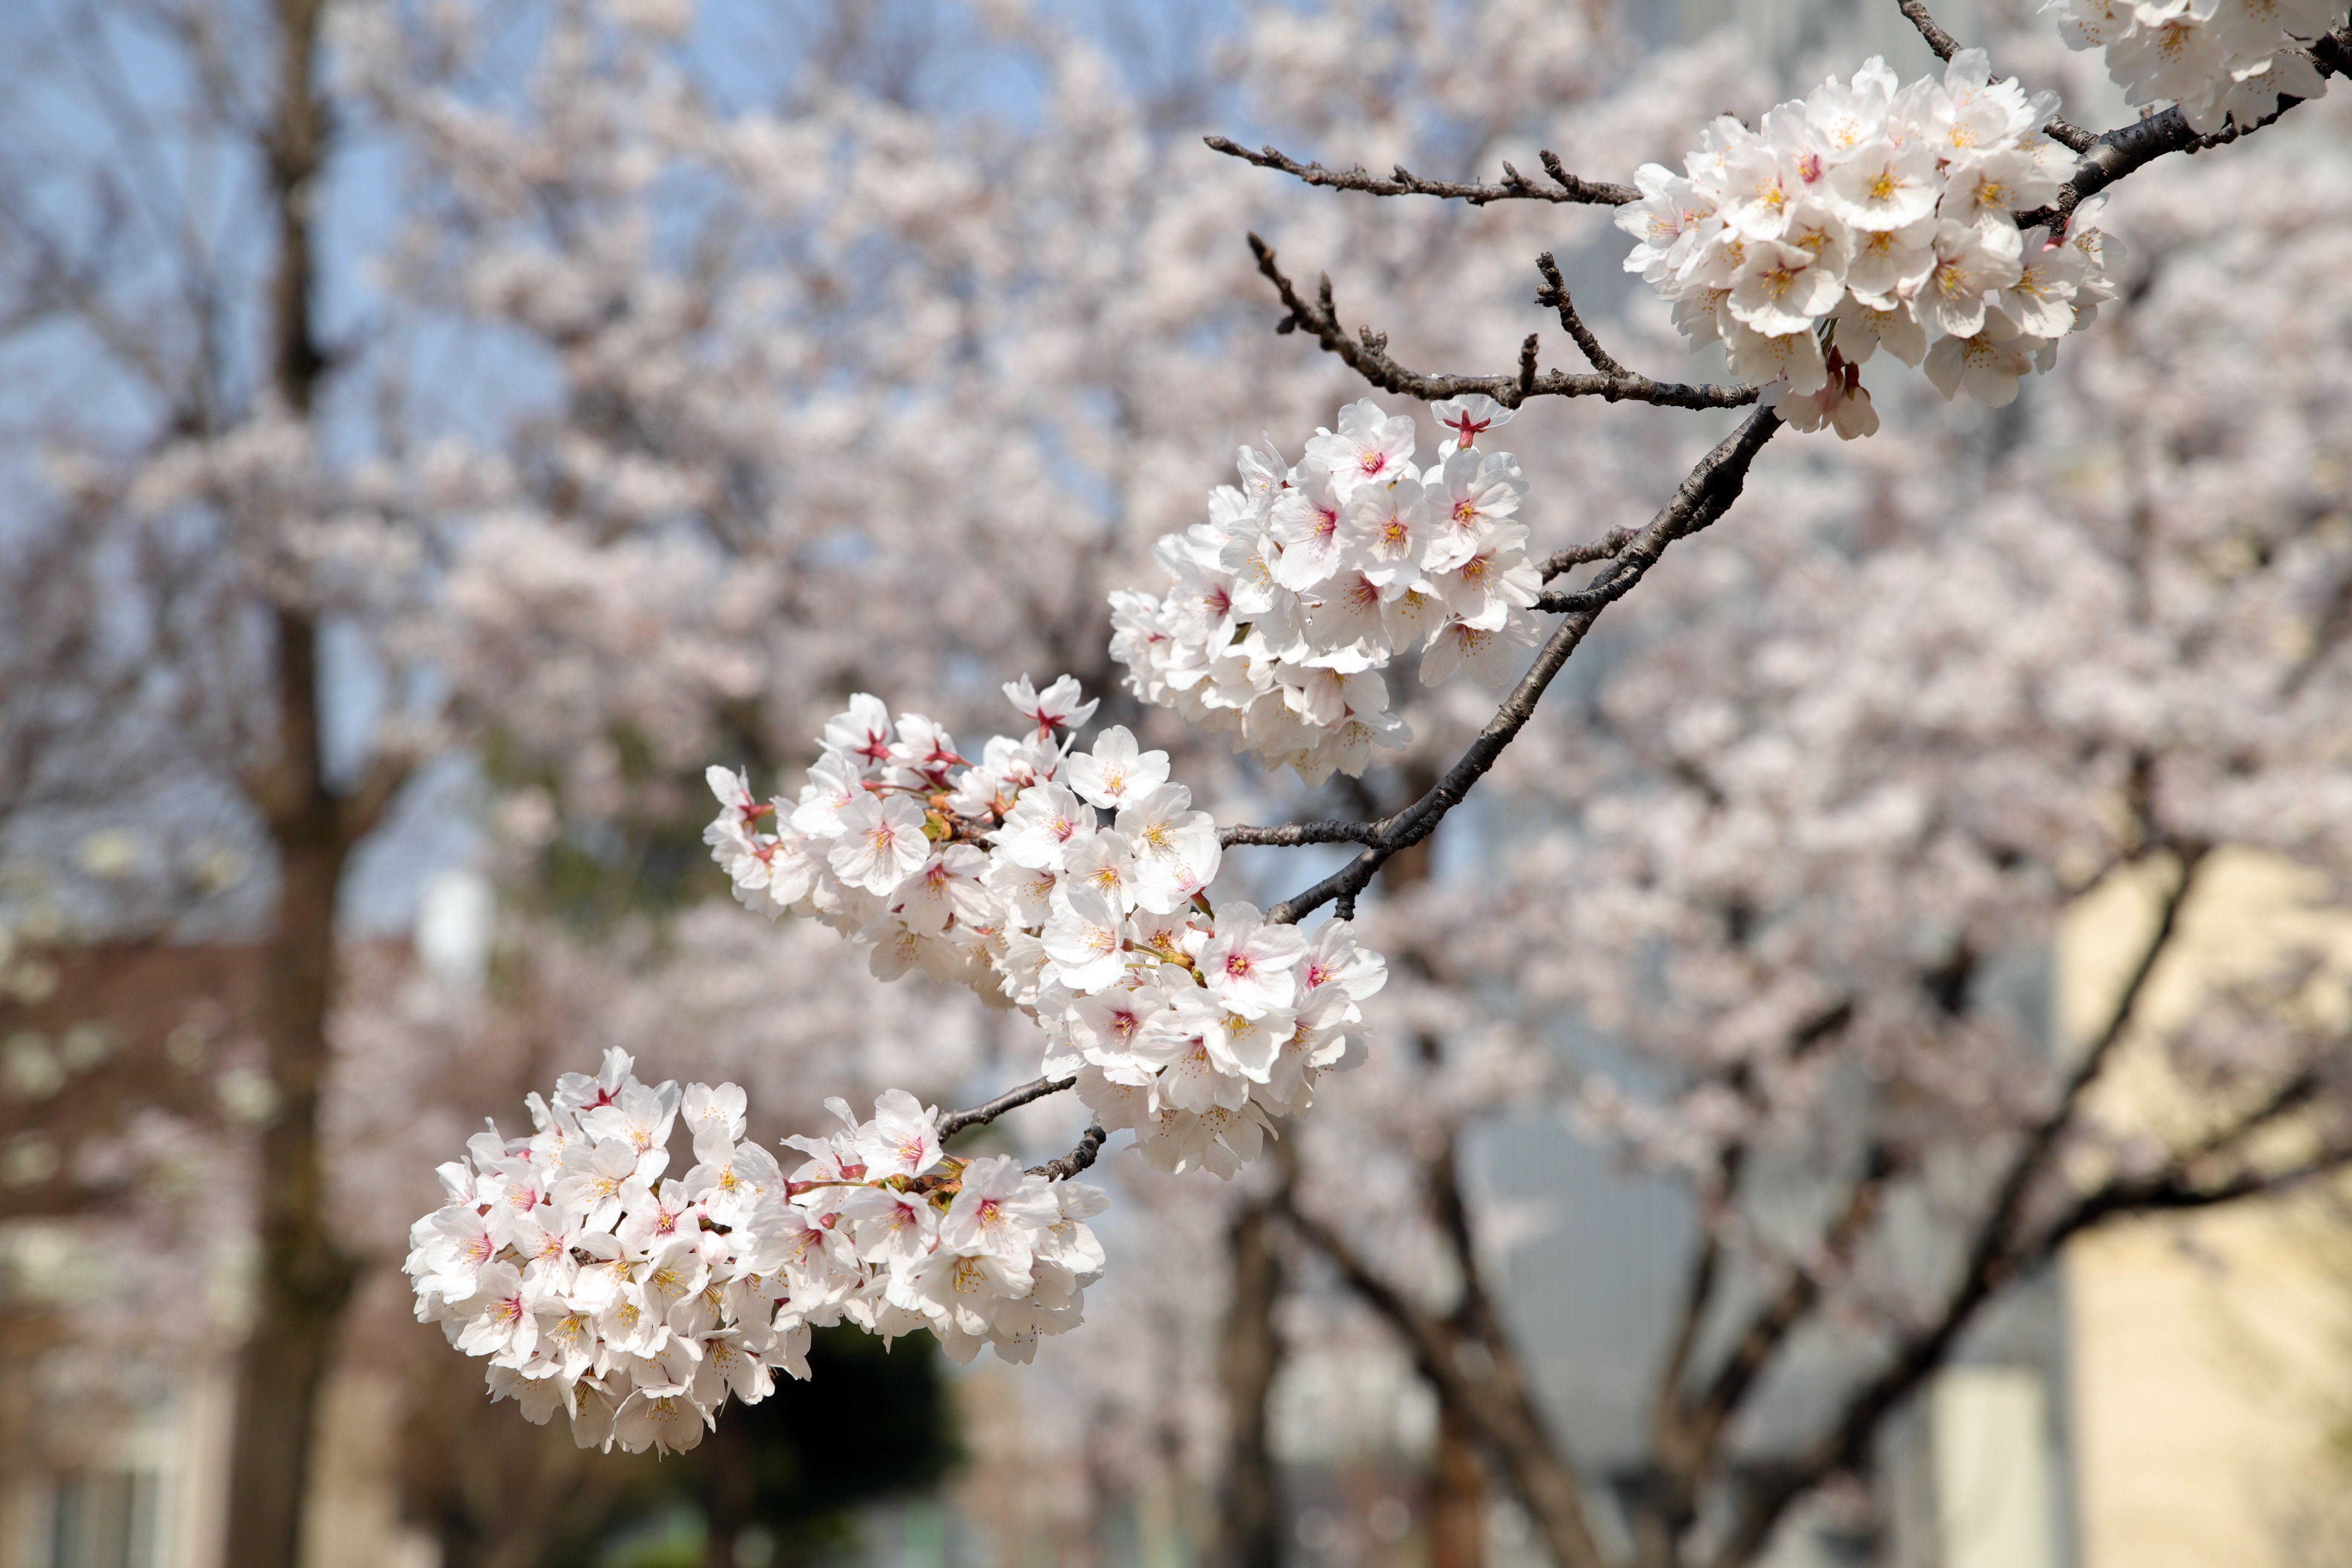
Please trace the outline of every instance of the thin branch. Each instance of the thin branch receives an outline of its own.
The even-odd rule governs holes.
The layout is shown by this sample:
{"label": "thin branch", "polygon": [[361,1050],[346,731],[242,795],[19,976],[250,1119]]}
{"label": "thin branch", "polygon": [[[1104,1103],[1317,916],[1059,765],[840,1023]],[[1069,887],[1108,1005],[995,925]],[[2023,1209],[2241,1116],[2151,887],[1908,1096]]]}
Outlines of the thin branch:
{"label": "thin branch", "polygon": [[1694,467],[1665,510],[1647,526],[1613,552],[1609,571],[1584,590],[1570,593],[1549,591],[1538,597],[1538,608],[1573,614],[1594,611],[1622,596],[1654,565],[1672,542],[1707,526],[1721,516],[1741,491],[1748,468],[1760,447],[1780,426],[1777,415],[1764,409]]}
{"label": "thin branch", "polygon": [[1203,138],[1212,149],[1258,166],[1288,174],[1309,184],[1364,193],[1378,196],[1427,195],[1480,205],[1501,200],[1526,199],[1568,204],[1621,205],[1641,199],[1638,189],[1615,184],[1587,181],[1568,173],[1553,153],[1540,154],[1552,183],[1547,186],[1528,180],[1506,162],[1504,181],[1496,184],[1436,181],[1417,177],[1399,164],[1387,178],[1370,174],[1360,165],[1346,171],[1333,171],[1318,163],[1301,163],[1269,145],[1254,152],[1221,135]]}
{"label": "thin branch", "polygon": [[942,1142],[971,1126],[985,1124],[1017,1108],[1072,1088],[1076,1081],[1075,1077],[1053,1079],[1042,1077],[1010,1090],[976,1107],[952,1112],[941,1118],[937,1133]]}
{"label": "thin branch", "polygon": [[1027,1169],[1026,1173],[1045,1177],[1047,1181],[1067,1180],[1089,1168],[1096,1161],[1108,1136],[1106,1130],[1097,1121],[1089,1125],[1076,1146],[1068,1154]]}
{"label": "thin branch", "polygon": [[1586,545],[1567,547],[1552,554],[1540,564],[1539,575],[1547,582],[1577,565],[1614,559],[1639,536],[1640,531],[1631,527],[1613,530],[1601,540]]}
{"label": "thin branch", "polygon": [[[1490,768],[1529,719],[1548,685],[1587,635],[1607,600],[1578,607],[1557,626],[1530,668],[1488,724],[1438,784],[1409,807],[1374,825],[1363,853],[1337,873],[1267,911],[1271,923],[1294,922],[1329,900],[1351,901],[1391,855],[1423,839]],[[1712,524],[1737,500],[1752,459],[1782,423],[1772,410],[1761,408],[1696,465],[1670,501],[1620,553],[1621,584],[1611,599],[1629,590],[1675,541]]]}
{"label": "thin branch", "polygon": [[1546,282],[1536,297],[1536,303],[1554,305],[1563,328],[1596,370],[1607,375],[1622,378],[1633,374],[1608,353],[1577,312],[1553,254],[1547,250],[1538,258],[1538,267]]}
{"label": "thin branch", "polygon": [[2171,1164],[2154,1176],[2108,1184],[2083,1199],[2052,1231],[2037,1252],[2048,1257],[2071,1237],[2117,1215],[2206,1208],[2250,1197],[2284,1192],[2352,1165],[2352,1146],[2339,1144],[2326,1149],[2303,1163],[2280,1172],[2244,1167],[2219,1183],[2200,1183],[2193,1180],[2184,1163]]}
{"label": "thin branch", "polygon": [[[1938,58],[1948,61],[1961,47],[1956,38],[1936,23],[1923,0],[1897,0],[1898,6],[1905,16],[1912,22]],[[2087,151],[2096,141],[2096,134],[2053,116],[2043,128],[2053,138],[2079,154]]]}
{"label": "thin branch", "polygon": [[1518,373],[1500,375],[1430,375],[1405,368],[1388,354],[1386,335],[1363,328],[1351,335],[1337,318],[1328,276],[1320,279],[1316,300],[1310,305],[1279,268],[1274,250],[1255,232],[1248,238],[1262,274],[1273,284],[1288,314],[1276,326],[1278,332],[1304,330],[1374,386],[1431,402],[1477,392],[1514,408],[1534,396],[1589,396],[1693,409],[1742,406],[1756,402],[1759,389],[1753,386],[1659,383],[1633,373],[1570,374],[1557,371],[1537,374],[1531,347],[1524,345]]}
{"label": "thin branch", "polygon": [[[1759,1307],[1730,1353],[1724,1359],[1703,1395],[1686,1406],[1701,1453],[1710,1451],[1725,1423],[1738,1411],[1778,1348],[1822,1295],[1822,1284],[1817,1271],[1799,1266],[1774,1298]],[[1869,1151],[1840,1211],[1822,1237],[1822,1249],[1826,1260],[1841,1264],[1851,1258],[1877,1217],[1899,1165],[1890,1147],[1876,1143]]]}
{"label": "thin branch", "polygon": [[[1660,1416],[1679,1413],[1681,1389],[1695,1355],[1701,1332],[1714,1302],[1724,1252],[1717,1226],[1702,1226],[1701,1244],[1686,1280],[1673,1339],[1658,1380]],[[1745,1146],[1727,1142],[1719,1157],[1715,1187],[1707,1207],[1728,1207],[1735,1200],[1745,1173]]]}

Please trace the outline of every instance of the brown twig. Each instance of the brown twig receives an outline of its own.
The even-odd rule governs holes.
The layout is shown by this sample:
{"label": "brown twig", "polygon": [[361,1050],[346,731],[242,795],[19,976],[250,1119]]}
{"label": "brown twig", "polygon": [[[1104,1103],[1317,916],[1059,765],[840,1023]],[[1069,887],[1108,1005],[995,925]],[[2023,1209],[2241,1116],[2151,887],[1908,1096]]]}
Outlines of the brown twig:
{"label": "brown twig", "polygon": [[1094,1163],[1108,1134],[1098,1121],[1089,1125],[1070,1153],[1026,1169],[1026,1173],[1044,1177],[1049,1181],[1067,1180],[1087,1170]]}
{"label": "brown twig", "polygon": [[1555,306],[1562,326],[1596,370],[1610,376],[1627,377],[1633,374],[1609,354],[1577,313],[1553,254],[1548,250],[1538,258],[1538,266],[1546,286],[1536,294],[1537,304]]}
{"label": "brown twig", "polygon": [[1248,238],[1262,274],[1273,284],[1288,314],[1276,326],[1278,332],[1304,330],[1376,387],[1432,402],[1477,392],[1514,408],[1534,396],[1597,396],[1610,402],[1628,401],[1693,409],[1742,406],[1755,403],[1759,390],[1752,386],[1659,383],[1631,372],[1570,374],[1557,371],[1537,373],[1531,338],[1523,346],[1518,372],[1501,375],[1432,375],[1410,370],[1387,354],[1387,335],[1363,328],[1351,334],[1337,318],[1328,276],[1320,279],[1315,301],[1307,301],[1278,267],[1276,253],[1254,232]]}
{"label": "brown twig", "polygon": [[1399,164],[1389,178],[1371,174],[1360,165],[1345,171],[1329,170],[1318,163],[1302,163],[1269,145],[1254,152],[1223,136],[1210,135],[1203,139],[1212,149],[1258,166],[1288,174],[1309,184],[1383,196],[1426,195],[1481,205],[1502,200],[1527,199],[1565,204],[1620,205],[1641,199],[1638,189],[1611,183],[1587,181],[1568,173],[1553,153],[1540,154],[1552,183],[1547,186],[1528,180],[1506,162],[1504,181],[1496,183],[1433,181],[1413,174]]}
{"label": "brown twig", "polygon": [[[1897,0],[1899,9],[1913,24],[1938,58],[1948,61],[1960,46],[1956,38],[1936,23],[1923,0]],[[2054,116],[2043,127],[2049,135],[2079,154],[2087,151],[2097,140],[2096,134]]]}
{"label": "brown twig", "polygon": [[1620,553],[1613,593],[1570,613],[1555,629],[1532,665],[1487,725],[1437,784],[1404,810],[1371,825],[1363,852],[1338,872],[1267,911],[1270,923],[1293,922],[1334,899],[1350,902],[1391,856],[1423,839],[1490,768],[1530,718],[1544,690],[1590,630],[1605,603],[1629,590],[1675,541],[1712,524],[1736,501],[1754,457],[1781,425],[1776,414],[1760,409],[1695,466],[1669,502]]}
{"label": "brown twig", "polygon": [[1003,1093],[978,1106],[951,1112],[941,1118],[937,1134],[942,1142],[971,1126],[985,1124],[1017,1108],[1071,1088],[1076,1082],[1074,1077],[1055,1079],[1041,1077]]}

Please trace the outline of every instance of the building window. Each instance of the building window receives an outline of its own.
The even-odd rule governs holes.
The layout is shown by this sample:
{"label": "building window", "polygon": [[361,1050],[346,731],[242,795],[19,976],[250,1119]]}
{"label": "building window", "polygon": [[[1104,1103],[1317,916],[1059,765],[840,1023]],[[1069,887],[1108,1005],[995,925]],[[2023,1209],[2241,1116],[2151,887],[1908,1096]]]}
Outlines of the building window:
{"label": "building window", "polygon": [[57,1479],[47,1568],[156,1568],[158,1477],[151,1471],[101,1470],[69,1474]]}

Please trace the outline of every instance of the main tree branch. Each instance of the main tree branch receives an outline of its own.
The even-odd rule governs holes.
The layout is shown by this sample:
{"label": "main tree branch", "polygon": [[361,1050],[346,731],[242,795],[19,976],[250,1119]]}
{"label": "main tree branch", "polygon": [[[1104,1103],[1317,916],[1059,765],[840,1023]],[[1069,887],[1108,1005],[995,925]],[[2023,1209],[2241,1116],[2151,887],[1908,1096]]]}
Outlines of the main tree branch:
{"label": "main tree branch", "polygon": [[[2241,126],[2233,121],[2217,132],[2200,134],[2190,127],[2178,105],[2100,135],[2084,152],[2075,172],[2050,207],[2017,216],[2021,228],[2047,224],[2053,233],[2063,229],[2080,203],[2151,162],[2174,152],[2192,153],[2231,143],[2243,135],[2271,124],[2304,100],[2282,95],[2274,110],[2251,126]],[[2352,26],[2315,38],[2307,49],[2322,75],[2352,75]]]}
{"label": "main tree branch", "polygon": [[[1762,408],[1696,465],[1665,507],[1619,552],[1609,596],[1573,610],[1553,631],[1531,667],[1478,737],[1433,788],[1401,812],[1366,826],[1367,836],[1329,832],[1299,842],[1358,841],[1367,846],[1348,866],[1308,889],[1275,906],[1266,915],[1271,923],[1295,922],[1327,901],[1340,900],[1345,910],[1391,856],[1423,839],[1492,766],[1529,719],[1548,685],[1587,635],[1606,603],[1630,590],[1675,541],[1706,527],[1724,514],[1739,495],[1753,458],[1781,425],[1775,412]],[[1279,829],[1255,829],[1258,842],[1278,842]],[[1334,829],[1352,825],[1310,824],[1301,829]]]}

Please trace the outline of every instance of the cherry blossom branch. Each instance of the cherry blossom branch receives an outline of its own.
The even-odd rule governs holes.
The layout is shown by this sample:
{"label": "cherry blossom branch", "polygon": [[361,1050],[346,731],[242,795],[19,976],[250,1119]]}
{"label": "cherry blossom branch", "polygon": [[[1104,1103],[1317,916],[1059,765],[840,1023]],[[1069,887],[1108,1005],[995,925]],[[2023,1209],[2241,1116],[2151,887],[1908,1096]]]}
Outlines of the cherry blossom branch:
{"label": "cherry blossom branch", "polygon": [[[2232,121],[2215,132],[2200,134],[2191,128],[2179,105],[2097,136],[2051,207],[2018,216],[2021,227],[2046,225],[2054,232],[2063,227],[2080,203],[2156,159],[2176,152],[2192,153],[2231,143],[2242,136],[2269,125],[2304,100],[2282,94],[2273,111],[2247,127]],[[2307,48],[2321,76],[2352,75],[2352,26],[2315,38]]]}
{"label": "cherry blossom branch", "polygon": [[1534,395],[1597,396],[1610,402],[1631,401],[1691,409],[1742,406],[1755,403],[1760,390],[1753,386],[1662,383],[1628,372],[1575,374],[1554,371],[1537,374],[1532,347],[1524,345],[1518,374],[1496,375],[1432,375],[1410,370],[1387,354],[1387,335],[1361,328],[1352,336],[1337,318],[1328,275],[1320,278],[1316,300],[1310,305],[1279,268],[1274,250],[1254,232],[1248,237],[1261,273],[1273,284],[1288,313],[1275,328],[1278,333],[1303,329],[1370,384],[1384,390],[1432,402],[1477,392],[1514,408]]}
{"label": "cherry blossom branch", "polygon": [[1360,192],[1377,196],[1427,195],[1480,205],[1500,200],[1528,199],[1568,204],[1620,205],[1640,200],[1638,189],[1611,183],[1587,181],[1567,172],[1555,153],[1547,151],[1538,153],[1553,184],[1543,186],[1528,180],[1506,162],[1504,181],[1496,184],[1436,181],[1414,175],[1399,164],[1389,177],[1375,176],[1358,165],[1343,172],[1328,169],[1318,163],[1301,163],[1269,145],[1254,152],[1221,135],[1210,135],[1203,139],[1212,149],[1258,166],[1288,174],[1309,184]]}
{"label": "cherry blossom branch", "polygon": [[1547,582],[1577,565],[1614,559],[1640,535],[1641,530],[1627,527],[1613,530],[1601,540],[1586,545],[1566,547],[1544,560],[1538,567],[1540,577]]}
{"label": "cherry blossom branch", "polygon": [[[1497,759],[1529,719],[1547,687],[1591,629],[1601,608],[1631,589],[1675,541],[1713,524],[1738,499],[1752,459],[1782,423],[1773,410],[1760,409],[1695,466],[1666,506],[1621,550],[1609,592],[1576,603],[1540,649],[1531,668],[1452,769],[1419,801],[1368,827],[1367,837],[1336,833],[1307,837],[1307,831],[1349,826],[1328,823],[1301,825],[1300,843],[1348,840],[1365,843],[1364,852],[1329,878],[1275,906],[1265,916],[1270,923],[1293,923],[1326,902],[1337,900],[1342,918],[1351,918],[1354,900],[1391,856],[1424,839]],[[1264,842],[1278,842],[1282,829],[1254,829]]]}
{"label": "cherry blossom branch", "polygon": [[1374,843],[1378,836],[1378,823],[1330,821],[1327,820],[1267,826],[1238,826],[1220,830],[1221,847],[1265,846],[1290,847],[1334,842]]}
{"label": "cherry blossom branch", "polygon": [[1049,1181],[1068,1180],[1094,1164],[1108,1136],[1107,1131],[1097,1121],[1090,1124],[1069,1154],[1027,1168],[1026,1173],[1040,1176]]}
{"label": "cherry blossom branch", "polygon": [[[1957,39],[1935,22],[1924,0],[1897,0],[1898,8],[1918,31],[1938,58],[1948,61],[1960,47]],[[2086,153],[2097,140],[2096,134],[2054,115],[2043,128],[2051,137],[2078,153]]]}
{"label": "cherry blossom branch", "polygon": [[1536,297],[1536,303],[1554,305],[1562,326],[1596,370],[1607,375],[1622,378],[1633,375],[1601,347],[1597,339],[1577,312],[1552,252],[1541,252],[1536,263],[1546,282]]}
{"label": "cherry blossom branch", "polygon": [[1075,1077],[1055,1079],[1041,1077],[1007,1091],[978,1106],[949,1113],[940,1119],[937,1134],[942,1142],[969,1127],[985,1124],[1015,1109],[1069,1089],[1076,1083]]}
{"label": "cherry blossom branch", "polygon": [[1608,553],[1612,565],[1587,588],[1571,592],[1548,591],[1538,597],[1538,609],[1571,614],[1596,610],[1623,595],[1654,566],[1670,543],[1715,522],[1738,497],[1754,456],[1780,426],[1778,416],[1762,410],[1695,466],[1669,504],[1655,520]]}

